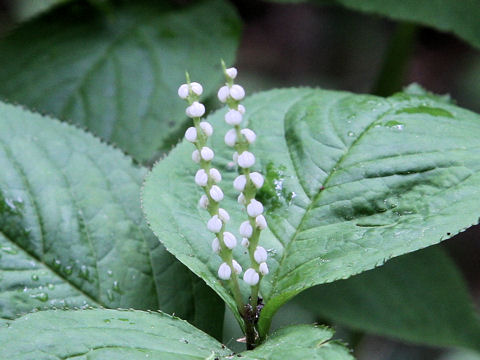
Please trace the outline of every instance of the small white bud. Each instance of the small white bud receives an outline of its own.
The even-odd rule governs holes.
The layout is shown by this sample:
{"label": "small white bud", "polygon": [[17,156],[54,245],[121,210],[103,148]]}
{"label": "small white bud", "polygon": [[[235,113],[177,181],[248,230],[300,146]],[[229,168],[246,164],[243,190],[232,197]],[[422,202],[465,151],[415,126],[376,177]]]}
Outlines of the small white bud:
{"label": "small white bud", "polygon": [[239,111],[232,109],[231,109],[226,113],[224,118],[226,123],[232,126],[237,125],[239,125],[242,121],[242,115]]}
{"label": "small white bud", "polygon": [[221,232],[220,231],[223,225],[222,221],[219,219],[218,215],[214,215],[207,223],[207,229],[212,232],[215,233]]}
{"label": "small white bud", "polygon": [[242,205],[245,205],[246,204],[246,200],[244,194],[242,193],[240,193],[237,199],[237,202]]}
{"label": "small white bud", "polygon": [[235,84],[229,89],[230,95],[233,99],[238,101],[243,99],[245,96],[245,91],[242,86]]}
{"label": "small white bud", "polygon": [[264,230],[267,226],[267,223],[265,217],[262,215],[258,215],[255,220],[256,224],[256,227],[260,229],[260,230]]}
{"label": "small white bud", "polygon": [[230,232],[224,232],[223,235],[223,241],[226,247],[230,249],[232,249],[237,246],[237,241],[234,235]]}
{"label": "small white bud", "polygon": [[213,252],[218,254],[219,253],[221,249],[219,240],[217,239],[219,238],[214,238],[214,240],[213,240],[211,245],[212,249]]}
{"label": "small white bud", "polygon": [[208,205],[208,197],[206,195],[202,195],[199,201],[199,207],[204,208],[202,209],[207,209]]}
{"label": "small white bud", "polygon": [[242,222],[239,228],[239,232],[242,237],[250,238],[252,236],[253,230],[253,229],[249,221],[246,221]]}
{"label": "small white bud", "polygon": [[243,279],[248,285],[253,286],[257,285],[259,281],[259,274],[252,268],[250,268],[246,270],[244,274]]}
{"label": "small white bud", "polygon": [[229,265],[224,262],[224,263],[221,264],[218,271],[218,275],[220,279],[225,280],[229,280],[231,275],[231,269]]}
{"label": "small white bud", "polygon": [[268,256],[267,253],[267,252],[263,247],[259,246],[257,246],[256,250],[255,248],[254,257],[255,261],[260,264],[261,263],[266,261]]}
{"label": "small white bud", "polygon": [[246,176],[244,175],[240,175],[234,179],[233,184],[234,188],[238,191],[241,192],[245,189],[246,183]]}
{"label": "small white bud", "polygon": [[242,246],[248,248],[248,247],[250,243],[248,239],[249,238],[243,237],[241,243]]}
{"label": "small white bud", "polygon": [[188,95],[189,95],[189,91],[188,86],[187,84],[182,84],[178,89],[178,96],[182,99],[187,99]]}
{"label": "small white bud", "polygon": [[194,142],[197,140],[197,132],[195,127],[190,127],[186,130],[185,135],[186,140],[193,143]]}
{"label": "small white bud", "polygon": [[260,202],[254,199],[253,198],[247,206],[247,212],[250,217],[257,217],[257,216],[262,214],[264,210],[263,204]]}
{"label": "small white bud", "polygon": [[222,179],[220,172],[216,169],[215,168],[211,168],[209,171],[210,176],[215,183],[219,183]]}
{"label": "small white bud", "polygon": [[190,87],[193,93],[194,93],[199,96],[202,95],[203,91],[203,89],[202,85],[197,82],[192,82],[191,84],[190,82]]}
{"label": "small white bud", "polygon": [[236,78],[237,74],[237,69],[234,67],[232,67],[225,70],[225,71],[228,77],[233,80],[234,79]]}
{"label": "small white bud", "polygon": [[218,211],[218,216],[221,221],[225,223],[229,221],[230,219],[230,217],[228,213],[225,209],[221,208],[219,208]]}
{"label": "small white bud", "polygon": [[202,147],[201,151],[200,152],[201,158],[206,161],[210,161],[214,158],[214,154],[213,150],[208,147]]}
{"label": "small white bud", "polygon": [[199,125],[202,130],[207,137],[211,136],[213,133],[213,129],[212,125],[209,122],[203,121],[199,123]]}
{"label": "small white bud", "polygon": [[228,170],[233,170],[235,168],[236,164],[235,162],[231,161],[229,162],[228,162],[226,166]]}
{"label": "small white bud", "polygon": [[238,160],[238,152],[235,151],[232,156],[232,157],[233,160],[236,164]]}
{"label": "small white bud", "polygon": [[264,183],[264,179],[262,175],[260,173],[256,172],[253,172],[249,174],[250,178],[250,179],[256,188],[258,189],[262,187]]}
{"label": "small white bud", "polygon": [[205,106],[202,104],[196,101],[186,108],[186,115],[191,118],[194,118],[203,116],[205,112]]}
{"label": "small white bud", "polygon": [[256,139],[256,135],[255,132],[250,129],[246,128],[244,129],[242,129],[241,132],[249,144],[253,143]]}
{"label": "small white bud", "polygon": [[226,102],[228,97],[230,93],[228,86],[222,86],[219,90],[217,95],[219,100],[223,103],[225,103]]}
{"label": "small white bud", "polygon": [[236,274],[240,274],[242,272],[242,268],[241,266],[236,260],[232,259],[232,263],[234,270]]}
{"label": "small white bud", "polygon": [[197,150],[194,150],[192,153],[192,159],[195,163],[199,163],[201,159],[200,154],[201,153]]}
{"label": "small white bud", "polygon": [[210,195],[213,200],[217,202],[219,202],[223,199],[224,195],[223,192],[219,186],[215,185],[213,185],[210,190]]}
{"label": "small white bud", "polygon": [[236,130],[235,129],[231,129],[226,132],[224,139],[226,145],[232,147],[235,145],[237,138]]}
{"label": "small white bud", "polygon": [[208,182],[208,176],[204,169],[199,169],[196,174],[195,177],[195,183],[199,186],[206,186]]}
{"label": "small white bud", "polygon": [[243,115],[244,115],[246,110],[244,106],[245,105],[239,104],[237,108],[238,111]]}
{"label": "small white bud", "polygon": [[238,156],[238,160],[237,161],[239,166],[243,168],[249,168],[254,165],[255,161],[255,157],[252,153],[248,151],[244,151]]}
{"label": "small white bud", "polygon": [[269,271],[268,266],[266,262],[262,262],[259,266],[259,270],[260,272],[263,276],[268,275]]}

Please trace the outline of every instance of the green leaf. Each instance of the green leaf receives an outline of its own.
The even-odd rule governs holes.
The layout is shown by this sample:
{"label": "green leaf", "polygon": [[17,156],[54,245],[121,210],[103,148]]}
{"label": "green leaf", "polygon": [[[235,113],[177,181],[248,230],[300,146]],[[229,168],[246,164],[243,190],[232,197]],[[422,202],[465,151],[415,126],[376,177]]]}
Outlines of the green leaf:
{"label": "green leaf", "polygon": [[[303,88],[272,91],[250,97],[245,103],[247,109],[246,124],[257,133],[257,141],[252,148],[258,161],[253,168],[267,174],[267,183],[259,197],[265,205],[269,230],[262,233],[260,242],[269,252],[270,274],[262,280],[261,292],[266,304],[262,311],[259,324],[262,335],[267,333],[272,317],[279,307],[304,289],[350,276],[380,265],[390,258],[437,243],[477,223],[480,212],[480,117],[473,113],[431,98],[401,94],[387,98]],[[191,161],[192,144],[182,143],[164,160],[157,164],[147,178],[143,192],[144,209],[151,227],[170,252],[213,287],[236,313],[235,305],[228,291],[216,277],[220,259],[210,251],[211,234],[205,229],[209,214],[195,206],[203,191],[192,181],[198,166]],[[210,144],[216,153],[213,165],[221,170],[224,180],[222,187],[226,195],[221,206],[229,211],[232,219],[226,228],[234,233],[245,217],[236,201],[237,195],[230,184],[238,173],[226,168],[233,151],[223,143],[223,135],[229,127],[223,123],[224,110],[208,118],[216,127]],[[233,253],[245,270],[249,261],[239,246]]]}
{"label": "green leaf", "polygon": [[448,353],[440,357],[439,360],[480,360],[480,354],[476,352],[474,352],[463,350],[456,350]]}
{"label": "green leaf", "polygon": [[181,316],[220,336],[223,311],[216,315],[215,308],[222,309],[223,303],[205,284],[168,253],[147,227],[140,208],[140,185],[146,170],[133,165],[131,159],[88,134],[69,125],[25,111],[19,107],[0,103],[0,222],[0,317],[12,318],[36,308],[95,306],[99,305],[112,308],[161,309]]}
{"label": "green leaf", "polygon": [[154,360],[213,359],[218,356],[227,355],[231,352],[217,341],[186,322],[162,313],[149,313],[138,311],[128,311],[97,309],[73,311],[50,310],[26,315],[10,323],[8,327],[0,327],[1,349],[2,356],[6,359],[26,360],[31,359],[108,359],[123,360],[150,359]]}
{"label": "green leaf", "polygon": [[148,160],[158,151],[168,150],[177,141],[179,132],[185,124],[184,102],[177,98],[172,99],[179,85],[185,81],[185,70],[189,71],[192,77],[201,79],[206,96],[213,93],[221,78],[220,59],[232,64],[238,41],[240,25],[239,20],[232,6],[222,0],[207,0],[182,9],[170,8],[166,2],[144,1],[129,2],[106,13],[83,2],[61,7],[20,27],[0,42],[0,96],[86,128],[103,139],[115,144],[139,160]]}
{"label": "green leaf", "polygon": [[437,246],[393,259],[381,267],[344,280],[315,287],[304,292],[295,298],[294,302],[315,313],[322,318],[360,330],[393,337],[408,341],[438,346],[463,346],[480,350],[480,324],[462,277],[453,263],[444,251]]}
{"label": "green leaf", "polygon": [[295,325],[278,330],[269,337],[266,342],[252,351],[247,351],[240,354],[242,359],[248,360],[267,359],[283,359],[296,360],[307,359],[330,360],[353,360],[353,357],[345,346],[336,341],[331,340],[334,333],[333,330],[320,326],[312,325]]}

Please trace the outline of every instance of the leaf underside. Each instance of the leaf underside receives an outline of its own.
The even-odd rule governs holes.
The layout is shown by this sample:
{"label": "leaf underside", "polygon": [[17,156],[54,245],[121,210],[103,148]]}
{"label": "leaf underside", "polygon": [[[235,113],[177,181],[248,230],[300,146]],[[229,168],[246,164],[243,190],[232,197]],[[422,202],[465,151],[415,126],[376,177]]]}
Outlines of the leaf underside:
{"label": "leaf underside", "polygon": [[[246,122],[257,134],[257,141],[252,148],[258,161],[253,168],[267,175],[267,182],[259,197],[265,204],[269,230],[262,234],[261,243],[269,252],[270,273],[262,282],[261,292],[265,302],[259,324],[261,332],[266,333],[273,315],[281,305],[306,288],[344,278],[380,265],[390,258],[437,243],[477,223],[480,212],[480,142],[480,119],[478,115],[430,97],[401,94],[388,98],[303,88],[270,91],[253,96],[246,100]],[[235,312],[235,305],[228,291],[215,276],[221,260],[210,251],[211,236],[206,229],[207,213],[195,207],[202,191],[192,181],[197,167],[191,160],[192,144],[182,143],[164,160],[157,164],[147,178],[143,193],[144,210],[151,227],[167,249],[218,292]],[[209,118],[216,128],[210,143],[216,154],[213,164],[221,170],[224,180],[222,187],[226,195],[221,205],[231,213],[232,220],[227,228],[237,234],[236,230],[245,217],[236,201],[237,195],[230,185],[237,173],[226,168],[233,151],[222,143],[227,127],[222,120],[224,111],[219,111]],[[245,270],[249,260],[238,247],[233,253]]]}

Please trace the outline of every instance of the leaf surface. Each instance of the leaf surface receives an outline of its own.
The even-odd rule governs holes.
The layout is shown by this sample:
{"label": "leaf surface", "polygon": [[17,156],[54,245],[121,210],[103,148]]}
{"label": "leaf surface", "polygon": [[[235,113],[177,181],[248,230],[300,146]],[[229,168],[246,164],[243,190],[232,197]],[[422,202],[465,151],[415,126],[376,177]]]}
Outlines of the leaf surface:
{"label": "leaf surface", "polygon": [[0,41],[0,96],[86,128],[103,139],[115,144],[140,161],[148,160],[158,151],[166,151],[177,141],[179,131],[183,128],[185,116],[183,101],[173,96],[176,92],[179,84],[185,82],[185,70],[203,82],[205,96],[210,95],[221,78],[220,59],[232,64],[238,41],[240,26],[239,20],[232,6],[222,0],[207,0],[186,8],[170,8],[166,2],[144,1],[129,2],[106,13],[85,3],[63,6],[22,26]]}
{"label": "leaf surface", "polygon": [[[265,204],[269,230],[262,234],[260,242],[268,250],[270,273],[262,282],[261,292],[265,302],[259,324],[261,333],[266,334],[273,314],[281,305],[300,292],[312,286],[348,277],[383,264],[388,259],[440,242],[477,223],[480,213],[480,116],[431,97],[401,94],[388,98],[303,88],[270,91],[253,96],[246,101],[246,122],[257,134],[257,140],[252,149],[257,159],[254,169],[267,175],[267,182],[258,198]],[[220,260],[210,249],[211,235],[206,228],[208,214],[195,206],[203,191],[192,181],[197,168],[191,160],[192,144],[182,143],[164,160],[157,164],[147,178],[143,193],[144,209],[151,227],[167,249],[218,292],[235,312],[233,299],[216,275]],[[229,211],[232,219],[226,228],[238,235],[237,229],[245,217],[236,201],[238,195],[230,184],[238,173],[227,168],[232,152],[222,141],[228,126],[223,124],[223,110],[208,118],[216,128],[210,144],[216,153],[213,166],[220,168],[224,178],[222,186],[226,194],[221,206]],[[248,259],[238,247],[233,253],[244,269],[248,267]]]}
{"label": "leaf surface", "polygon": [[0,222],[0,317],[12,318],[36,308],[98,306],[114,308],[159,309],[177,314],[218,335],[221,331],[223,303],[205,284],[168,253],[147,227],[140,208],[140,185],[146,170],[132,165],[132,160],[88,134],[69,125],[26,111],[19,107],[0,103]]}

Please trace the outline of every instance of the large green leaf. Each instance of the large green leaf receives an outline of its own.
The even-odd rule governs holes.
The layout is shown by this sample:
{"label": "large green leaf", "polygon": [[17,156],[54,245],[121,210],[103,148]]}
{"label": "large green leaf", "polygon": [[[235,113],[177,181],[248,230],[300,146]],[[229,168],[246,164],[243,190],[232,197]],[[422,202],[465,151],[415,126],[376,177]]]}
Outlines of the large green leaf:
{"label": "large green leaf", "polygon": [[163,1],[131,1],[106,14],[83,2],[61,7],[20,27],[0,42],[0,96],[87,128],[100,137],[119,146],[139,160],[147,160],[159,150],[169,150],[183,124],[185,118],[183,102],[178,99],[172,102],[172,95],[184,80],[187,68],[193,77],[202,75],[206,95],[212,93],[222,74],[219,68],[220,59],[224,58],[227,63],[232,63],[239,36],[240,23],[233,8],[224,0],[207,0],[184,9],[172,9]]}
{"label": "large green leaf", "polygon": [[[269,229],[262,234],[261,242],[269,251],[270,274],[262,281],[261,293],[266,303],[259,324],[262,334],[266,333],[273,315],[281,305],[306,288],[350,276],[382,264],[390,258],[437,243],[477,223],[480,212],[480,117],[473,113],[429,97],[402,94],[387,98],[304,88],[272,91],[256,95],[244,102],[247,108],[246,121],[258,134],[253,150],[257,158],[255,168],[269,175],[261,197],[266,206]],[[159,238],[173,254],[217,291],[235,312],[233,300],[216,275],[220,259],[210,251],[211,236],[206,228],[208,214],[195,206],[203,190],[194,184],[193,177],[197,168],[190,158],[192,144],[182,143],[164,160],[157,164],[147,178],[143,193],[144,209],[151,227]],[[223,135],[227,128],[222,119],[224,111],[219,111],[209,119],[216,127],[210,142],[216,153],[214,165],[222,171],[225,180],[222,186],[226,194],[221,206],[231,212],[232,221],[227,228],[235,233],[245,216],[236,202],[237,195],[230,184],[237,172],[226,170],[232,151],[223,144]],[[245,269],[249,260],[238,247],[233,253]]]}
{"label": "large green leaf", "polygon": [[69,125],[25,111],[19,107],[0,103],[0,222],[0,317],[12,318],[36,308],[94,305],[114,308],[159,309],[177,314],[216,334],[221,335],[222,315],[215,316],[211,309],[223,306],[221,300],[199,279],[168,253],[146,226],[140,208],[140,185],[146,170],[132,165],[132,161],[119,151],[109,147],[90,135]]}
{"label": "large green leaf", "polygon": [[0,328],[0,348],[3,359],[27,360],[74,359],[113,359],[117,360],[154,359],[168,360],[187,359],[211,359],[223,355],[227,355],[231,352],[214,339],[182,320],[160,313],[149,313],[138,311],[98,310],[66,311],[50,310],[26,315],[10,323],[8,327]]}
{"label": "large green leaf", "polygon": [[[480,4],[478,0],[404,0],[400,1],[396,0],[311,0],[312,3],[329,4],[338,4],[353,10],[385,16],[392,19],[416,23],[432,27],[442,31],[452,32],[475,47],[480,48],[480,23],[478,20],[480,17]],[[270,1],[285,3],[295,3],[306,2],[309,0],[272,0]]]}
{"label": "large green leaf", "polygon": [[473,309],[473,305],[461,275],[449,257],[437,246],[393,259],[381,267],[361,274],[348,279],[314,287],[300,294],[294,299],[295,303],[317,314],[322,318],[343,324],[359,330],[390,336],[409,341],[439,346],[464,346],[480,350],[480,322]]}

